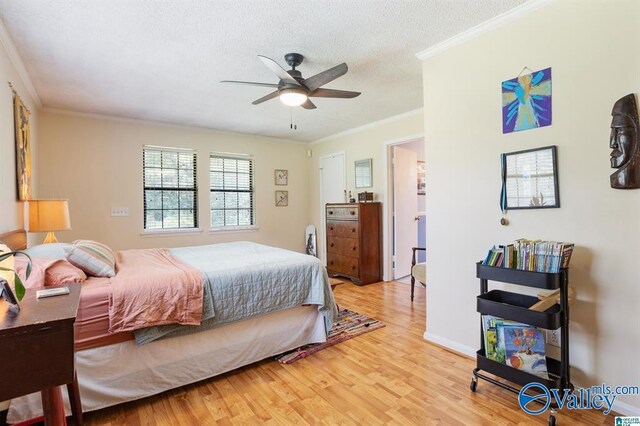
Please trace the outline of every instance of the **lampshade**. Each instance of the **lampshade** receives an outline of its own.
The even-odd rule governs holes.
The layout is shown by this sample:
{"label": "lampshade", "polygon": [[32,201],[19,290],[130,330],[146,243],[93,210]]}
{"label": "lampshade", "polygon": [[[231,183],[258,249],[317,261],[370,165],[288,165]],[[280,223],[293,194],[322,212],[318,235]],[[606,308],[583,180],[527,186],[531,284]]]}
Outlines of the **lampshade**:
{"label": "lampshade", "polygon": [[54,231],[71,230],[68,204],[68,200],[33,200],[29,202],[29,232],[48,232],[45,242],[56,242]]}
{"label": "lampshade", "polygon": [[279,93],[279,97],[282,103],[288,106],[298,106],[304,103],[307,99],[307,94],[303,90],[299,89],[291,88],[286,89],[282,89]]}

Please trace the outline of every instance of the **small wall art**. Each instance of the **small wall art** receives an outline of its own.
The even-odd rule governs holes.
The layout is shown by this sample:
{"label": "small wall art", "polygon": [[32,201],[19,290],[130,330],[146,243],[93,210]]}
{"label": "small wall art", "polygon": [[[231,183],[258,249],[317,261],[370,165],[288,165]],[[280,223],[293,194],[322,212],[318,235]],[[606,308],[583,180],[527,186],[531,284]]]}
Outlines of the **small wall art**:
{"label": "small wall art", "polygon": [[23,201],[32,199],[32,187],[31,183],[32,169],[30,131],[30,113],[16,92],[13,90],[14,112],[14,118],[16,153],[16,164],[17,190],[18,200]]}
{"label": "small wall art", "polygon": [[285,186],[288,185],[288,171],[286,170],[280,169],[276,169],[275,172],[275,185],[281,186]]}
{"label": "small wall art", "polygon": [[284,206],[288,206],[288,191],[282,191],[279,190],[275,191],[275,204],[277,207]]}
{"label": "small wall art", "polygon": [[556,208],[560,207],[557,172],[556,145],[502,154],[502,205],[502,210],[549,208]]}
{"label": "small wall art", "polygon": [[417,161],[417,195],[426,195],[426,170],[424,161]]}
{"label": "small wall art", "polygon": [[502,114],[503,134],[552,125],[552,92],[551,67],[542,70],[536,71],[502,82]]}

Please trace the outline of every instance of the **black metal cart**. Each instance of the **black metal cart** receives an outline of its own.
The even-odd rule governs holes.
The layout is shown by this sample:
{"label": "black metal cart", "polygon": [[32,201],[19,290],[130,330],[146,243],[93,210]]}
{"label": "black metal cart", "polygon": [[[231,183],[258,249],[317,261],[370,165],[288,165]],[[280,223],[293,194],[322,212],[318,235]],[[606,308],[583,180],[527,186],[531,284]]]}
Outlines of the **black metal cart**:
{"label": "black metal cart", "polygon": [[[480,294],[477,298],[477,311],[482,314],[494,316],[546,329],[554,330],[560,328],[560,361],[549,357],[545,358],[549,374],[549,380],[495,361],[486,357],[482,325],[481,320],[481,348],[477,353],[477,367],[473,372],[470,389],[475,392],[479,378],[516,393],[521,391],[511,384],[523,386],[535,382],[540,383],[551,389],[573,389],[570,379],[569,346],[569,314],[568,269],[564,269],[557,273],[545,273],[482,265],[479,261],[477,267],[477,276],[480,280]],[[488,280],[549,290],[560,289],[559,298],[561,302],[542,312],[527,309],[538,301],[537,297],[500,290],[488,290]],[[557,405],[552,403],[548,422],[550,426],[554,426],[556,421],[555,417]],[[511,383],[488,376],[482,372],[490,373]]]}

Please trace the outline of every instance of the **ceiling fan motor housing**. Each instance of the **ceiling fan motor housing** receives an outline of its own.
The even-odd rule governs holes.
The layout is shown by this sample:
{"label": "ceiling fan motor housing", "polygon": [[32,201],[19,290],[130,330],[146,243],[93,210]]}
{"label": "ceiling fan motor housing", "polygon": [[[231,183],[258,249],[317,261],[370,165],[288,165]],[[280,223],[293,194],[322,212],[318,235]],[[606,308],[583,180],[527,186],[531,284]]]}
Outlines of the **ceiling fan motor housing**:
{"label": "ceiling fan motor housing", "polygon": [[289,53],[284,56],[284,57],[287,64],[293,68],[293,70],[303,62],[304,58],[305,57],[301,54],[297,53]]}

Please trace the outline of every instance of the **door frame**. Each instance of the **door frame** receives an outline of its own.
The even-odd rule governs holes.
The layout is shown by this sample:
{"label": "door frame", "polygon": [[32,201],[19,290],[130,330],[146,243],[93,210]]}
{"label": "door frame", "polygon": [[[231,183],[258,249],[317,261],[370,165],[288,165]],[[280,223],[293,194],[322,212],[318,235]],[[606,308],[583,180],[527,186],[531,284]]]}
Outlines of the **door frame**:
{"label": "door frame", "polygon": [[344,175],[343,188],[347,189],[347,155],[345,150],[342,150],[320,156],[318,164],[319,178],[319,190],[320,217],[321,227],[317,230],[318,238],[316,244],[321,247],[320,253],[320,259],[326,268],[326,224],[325,209],[323,197],[323,188],[322,163],[323,159],[324,159],[339,155],[343,155],[343,165]]}
{"label": "door frame", "polygon": [[391,281],[393,278],[393,257],[392,253],[393,247],[393,235],[391,231],[393,228],[393,186],[392,181],[393,177],[392,170],[393,166],[391,152],[393,146],[415,141],[420,139],[424,142],[424,133],[420,133],[385,141],[383,147],[383,160],[384,168],[383,191],[385,203],[383,203],[383,281]]}

